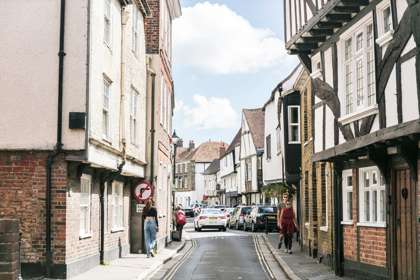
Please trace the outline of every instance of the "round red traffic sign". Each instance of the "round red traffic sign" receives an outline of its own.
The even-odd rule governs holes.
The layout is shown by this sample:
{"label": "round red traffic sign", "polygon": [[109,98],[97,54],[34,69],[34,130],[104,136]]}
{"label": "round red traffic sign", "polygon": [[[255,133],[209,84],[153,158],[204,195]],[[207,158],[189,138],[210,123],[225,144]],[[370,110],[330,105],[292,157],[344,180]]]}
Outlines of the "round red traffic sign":
{"label": "round red traffic sign", "polygon": [[142,182],[138,184],[135,188],[134,192],[134,196],[138,203],[142,204],[146,202],[148,199],[152,198],[153,194],[153,190],[154,190],[153,186],[150,182],[146,181],[142,181]]}

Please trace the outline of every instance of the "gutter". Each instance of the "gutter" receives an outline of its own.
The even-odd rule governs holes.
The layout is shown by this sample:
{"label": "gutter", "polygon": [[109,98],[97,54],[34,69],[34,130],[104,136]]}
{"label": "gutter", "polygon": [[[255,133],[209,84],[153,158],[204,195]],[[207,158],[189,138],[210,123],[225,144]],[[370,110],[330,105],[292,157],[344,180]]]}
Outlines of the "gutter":
{"label": "gutter", "polygon": [[150,75],[152,80],[151,81],[151,127],[150,131],[151,139],[150,160],[150,171],[149,180],[152,185],[154,181],[154,163],[155,143],[155,92],[156,74],[152,72]]}
{"label": "gutter", "polygon": [[52,167],[54,163],[54,159],[62,152],[63,145],[62,140],[62,130],[63,122],[62,124],[63,108],[63,90],[64,68],[64,56],[66,55],[64,51],[65,27],[65,8],[66,0],[61,0],[60,9],[60,19],[59,50],[58,55],[59,57],[58,82],[57,127],[56,144],[53,151],[47,156],[46,171],[46,240],[46,271],[47,277],[52,277],[52,260],[53,254],[51,233],[52,225],[51,227],[52,197]]}

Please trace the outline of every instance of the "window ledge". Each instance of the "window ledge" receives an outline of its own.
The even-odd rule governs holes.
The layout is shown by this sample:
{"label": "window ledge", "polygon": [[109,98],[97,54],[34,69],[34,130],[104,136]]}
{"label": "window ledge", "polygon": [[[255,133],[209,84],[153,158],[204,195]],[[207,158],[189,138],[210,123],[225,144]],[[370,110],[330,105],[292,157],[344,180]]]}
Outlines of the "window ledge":
{"label": "window ledge", "polygon": [[344,225],[353,225],[353,221],[341,221],[341,224]]}
{"label": "window ledge", "polygon": [[311,78],[314,79],[318,78],[322,79],[323,75],[322,77],[322,71],[319,69],[310,74]]}
{"label": "window ledge", "polygon": [[79,240],[87,239],[92,237],[92,233],[86,233],[84,234],[80,234],[79,236]]}
{"label": "window ledge", "polygon": [[371,115],[377,114],[379,112],[378,107],[376,104],[357,112],[349,114],[340,118],[339,119],[338,121],[343,125],[345,125],[361,119],[367,117]]}
{"label": "window ledge", "polygon": [[361,227],[371,227],[382,228],[386,228],[386,224],[384,223],[378,223],[364,222],[360,222],[356,224],[358,225],[356,226]]}
{"label": "window ledge", "polygon": [[328,226],[321,226],[320,229],[320,231],[327,232],[328,232]]}
{"label": "window ledge", "polygon": [[115,228],[111,229],[111,233],[116,233],[125,231],[124,230],[123,226],[122,228]]}
{"label": "window ledge", "polygon": [[389,30],[389,31],[382,35],[381,37],[377,38],[375,42],[381,47],[382,47],[391,41],[393,38],[394,31],[393,30]]}

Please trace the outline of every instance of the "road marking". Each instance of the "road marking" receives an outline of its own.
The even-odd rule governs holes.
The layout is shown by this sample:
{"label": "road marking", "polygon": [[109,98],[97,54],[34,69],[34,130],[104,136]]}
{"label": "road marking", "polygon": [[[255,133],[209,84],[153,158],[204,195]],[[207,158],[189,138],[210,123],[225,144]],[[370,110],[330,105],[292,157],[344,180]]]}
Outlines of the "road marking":
{"label": "road marking", "polygon": [[261,247],[258,240],[256,239],[258,239],[254,233],[252,236],[255,248],[256,253],[260,263],[264,271],[269,275],[270,279],[276,280],[275,279],[277,278],[275,278],[273,273],[266,260],[263,252],[262,251]]}
{"label": "road marking", "polygon": [[195,240],[191,240],[191,246],[188,250],[174,266],[169,269],[169,270],[165,275],[163,279],[164,280],[172,280],[178,270],[188,259],[192,254],[194,250],[197,246],[197,244]]}

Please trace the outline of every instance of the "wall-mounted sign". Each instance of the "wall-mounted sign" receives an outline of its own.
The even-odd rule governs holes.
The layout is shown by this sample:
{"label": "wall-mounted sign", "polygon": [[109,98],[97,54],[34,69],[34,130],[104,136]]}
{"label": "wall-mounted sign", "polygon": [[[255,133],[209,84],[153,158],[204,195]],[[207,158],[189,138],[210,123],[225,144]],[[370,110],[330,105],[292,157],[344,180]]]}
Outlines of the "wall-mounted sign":
{"label": "wall-mounted sign", "polygon": [[142,182],[138,184],[135,188],[134,192],[134,196],[136,200],[139,204],[144,204],[148,199],[152,198],[154,189],[153,185],[150,182],[146,181],[142,181]]}
{"label": "wall-mounted sign", "polygon": [[144,204],[137,204],[136,207],[136,212],[138,213],[142,213],[143,209],[145,206]]}

